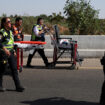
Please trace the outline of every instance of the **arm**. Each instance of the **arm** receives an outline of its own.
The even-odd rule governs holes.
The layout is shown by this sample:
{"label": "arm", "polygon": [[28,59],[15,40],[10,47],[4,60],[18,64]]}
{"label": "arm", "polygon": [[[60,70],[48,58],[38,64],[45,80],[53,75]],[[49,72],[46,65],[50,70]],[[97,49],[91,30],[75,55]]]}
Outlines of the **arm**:
{"label": "arm", "polygon": [[34,34],[38,37],[40,37],[41,34],[45,32],[42,30],[40,32],[36,26],[33,28]]}

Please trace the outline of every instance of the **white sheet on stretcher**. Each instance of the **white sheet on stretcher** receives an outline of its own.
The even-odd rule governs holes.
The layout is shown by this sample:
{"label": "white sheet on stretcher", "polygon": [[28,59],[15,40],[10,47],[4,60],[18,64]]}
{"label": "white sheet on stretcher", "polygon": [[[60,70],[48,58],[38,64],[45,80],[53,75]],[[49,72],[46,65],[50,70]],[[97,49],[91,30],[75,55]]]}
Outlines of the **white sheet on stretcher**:
{"label": "white sheet on stretcher", "polygon": [[26,44],[16,43],[13,45],[17,45],[18,48],[21,48],[26,50],[39,49],[43,49],[45,47],[43,45],[33,44]]}

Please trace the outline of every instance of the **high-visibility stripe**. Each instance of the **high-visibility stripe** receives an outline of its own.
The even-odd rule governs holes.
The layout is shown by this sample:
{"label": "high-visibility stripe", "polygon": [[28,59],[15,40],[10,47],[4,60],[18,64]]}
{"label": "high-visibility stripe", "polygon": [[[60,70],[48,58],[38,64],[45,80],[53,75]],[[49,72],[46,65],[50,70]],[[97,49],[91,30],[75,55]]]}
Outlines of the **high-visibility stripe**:
{"label": "high-visibility stripe", "polygon": [[4,45],[4,48],[9,49],[13,49],[13,46],[9,47],[5,47]]}
{"label": "high-visibility stripe", "polygon": [[3,42],[2,43],[5,48],[9,49],[13,49],[14,39],[13,40],[13,35],[11,30],[9,31],[10,33],[10,37],[8,39],[8,34],[5,29],[1,29],[0,31],[3,35],[3,37],[7,37],[7,40]]}

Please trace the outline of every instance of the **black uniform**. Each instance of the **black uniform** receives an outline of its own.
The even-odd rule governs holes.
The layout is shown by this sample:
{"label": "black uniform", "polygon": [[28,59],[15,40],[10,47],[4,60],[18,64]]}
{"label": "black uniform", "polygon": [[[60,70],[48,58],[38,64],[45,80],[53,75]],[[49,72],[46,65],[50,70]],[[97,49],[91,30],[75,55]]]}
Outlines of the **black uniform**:
{"label": "black uniform", "polygon": [[[7,66],[6,65],[7,65],[5,62],[5,64],[2,62],[5,58],[5,61],[7,59],[10,69],[12,73],[12,75],[16,88],[17,91],[21,92],[25,89],[20,85],[20,81],[18,76],[17,65],[17,61],[15,56],[14,55],[14,49],[11,49],[10,51],[11,55],[9,56],[5,56],[4,58],[0,57],[0,62],[1,60],[0,65],[0,88],[2,88],[2,86],[3,76],[5,72]],[[3,44],[1,43],[5,42],[6,39],[4,38],[7,38],[7,37],[4,37],[1,32],[0,34],[0,50],[3,51],[2,47],[3,49]],[[8,31],[4,30],[8,33],[8,39],[9,37],[10,39],[9,35],[10,37],[10,31]],[[7,55],[5,53],[5,51],[3,55]],[[1,53],[3,53],[2,51]]]}

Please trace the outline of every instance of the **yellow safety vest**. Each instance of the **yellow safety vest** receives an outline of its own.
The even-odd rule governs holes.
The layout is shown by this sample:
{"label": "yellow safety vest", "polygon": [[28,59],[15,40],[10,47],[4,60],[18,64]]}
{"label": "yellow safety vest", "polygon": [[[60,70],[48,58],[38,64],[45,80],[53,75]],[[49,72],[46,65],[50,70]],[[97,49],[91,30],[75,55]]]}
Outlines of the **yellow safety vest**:
{"label": "yellow safety vest", "polygon": [[0,31],[2,34],[4,38],[3,43],[2,41],[3,46],[9,50],[12,50],[14,46],[14,40],[13,35],[11,30],[9,31],[9,35],[5,29],[1,29]]}
{"label": "yellow safety vest", "polygon": [[40,32],[42,30],[42,26],[35,24],[34,26],[33,24],[32,35],[31,40],[34,41],[35,41],[36,36],[37,37],[34,32],[34,27],[37,27]]}

